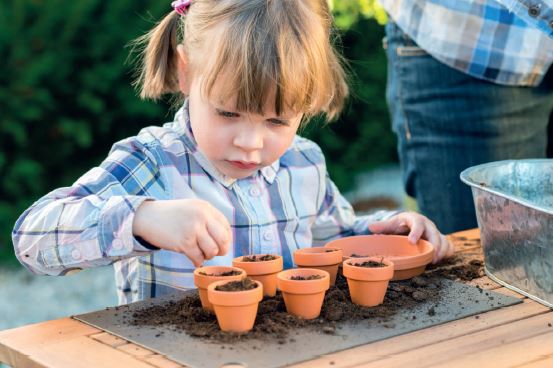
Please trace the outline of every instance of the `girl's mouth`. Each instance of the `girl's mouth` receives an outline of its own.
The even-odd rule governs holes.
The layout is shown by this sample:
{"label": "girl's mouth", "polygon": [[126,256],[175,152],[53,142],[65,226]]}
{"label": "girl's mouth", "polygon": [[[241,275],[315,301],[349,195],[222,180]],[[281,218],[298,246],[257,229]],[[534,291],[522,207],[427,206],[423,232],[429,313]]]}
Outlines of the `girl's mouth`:
{"label": "girl's mouth", "polygon": [[233,166],[240,169],[245,170],[251,170],[256,168],[260,165],[259,164],[254,162],[236,161],[226,161],[228,162]]}

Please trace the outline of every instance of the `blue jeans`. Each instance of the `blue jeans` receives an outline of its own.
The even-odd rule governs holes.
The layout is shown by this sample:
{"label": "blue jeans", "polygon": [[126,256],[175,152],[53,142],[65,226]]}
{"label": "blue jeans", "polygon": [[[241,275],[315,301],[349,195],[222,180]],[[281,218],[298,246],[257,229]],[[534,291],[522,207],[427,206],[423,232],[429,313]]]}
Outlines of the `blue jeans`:
{"label": "blue jeans", "polygon": [[459,173],[470,166],[492,161],[508,159],[539,158],[545,157],[548,141],[548,123],[553,107],[553,70],[550,71],[540,86],[534,88],[502,86],[471,77],[436,60],[419,47],[393,23],[389,22],[386,27],[388,66],[387,100],[391,114],[393,129],[398,139],[398,152],[402,169],[405,191],[416,199],[420,211],[436,223],[444,234],[477,226],[471,190],[459,180]]}

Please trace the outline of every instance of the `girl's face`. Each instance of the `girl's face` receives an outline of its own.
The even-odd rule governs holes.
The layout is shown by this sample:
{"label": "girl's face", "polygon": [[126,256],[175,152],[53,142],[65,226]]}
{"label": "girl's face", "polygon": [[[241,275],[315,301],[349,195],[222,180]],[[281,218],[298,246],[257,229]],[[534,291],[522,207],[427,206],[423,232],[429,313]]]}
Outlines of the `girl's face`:
{"label": "girl's face", "polygon": [[188,91],[189,99],[189,111],[192,130],[199,149],[221,173],[229,177],[237,179],[248,177],[258,170],[273,163],[282,156],[292,143],[301,121],[302,113],[285,112],[280,116],[275,115],[272,99],[268,99],[263,115],[235,111],[233,101],[223,102],[203,96],[201,92],[201,78],[192,78]]}

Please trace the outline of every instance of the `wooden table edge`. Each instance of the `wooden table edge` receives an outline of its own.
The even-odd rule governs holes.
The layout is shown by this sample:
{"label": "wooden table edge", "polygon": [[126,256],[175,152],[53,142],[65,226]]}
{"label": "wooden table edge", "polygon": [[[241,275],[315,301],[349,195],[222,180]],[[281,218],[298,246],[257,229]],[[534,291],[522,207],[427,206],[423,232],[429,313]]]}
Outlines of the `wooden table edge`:
{"label": "wooden table edge", "polygon": [[[34,324],[22,326],[11,329],[0,331],[0,361],[15,367],[47,367],[42,360],[32,355],[32,348],[28,354],[20,351],[15,352],[14,341],[14,336],[34,334],[31,344],[37,338],[36,331],[44,329],[52,334],[46,339],[51,343],[55,343],[55,333],[67,339],[88,338],[90,344],[98,344],[98,346],[110,346],[117,355],[122,353],[128,355],[136,362],[136,366],[145,366],[167,368],[186,367],[155,352],[85,323],[69,317],[41,322]],[[449,234],[447,238],[455,243],[456,251],[464,252],[463,246],[458,246],[459,242],[479,240],[479,229],[474,229]],[[333,354],[346,354],[351,348]],[[400,335],[385,340],[390,341],[405,335]],[[25,341],[16,348],[25,348]],[[38,339],[47,338],[39,334]],[[465,318],[478,318],[473,315]],[[536,302],[526,301],[530,303]]]}

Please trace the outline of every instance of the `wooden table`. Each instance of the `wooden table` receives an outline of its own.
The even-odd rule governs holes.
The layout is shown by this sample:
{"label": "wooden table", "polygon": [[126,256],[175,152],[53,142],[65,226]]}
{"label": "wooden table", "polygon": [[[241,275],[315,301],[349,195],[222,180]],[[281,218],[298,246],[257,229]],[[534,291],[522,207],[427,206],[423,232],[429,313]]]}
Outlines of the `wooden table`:
{"label": "wooden table", "polygon": [[[551,309],[500,286],[485,276],[470,282],[483,288],[520,298],[522,303],[409,333],[339,352],[326,355],[294,366],[306,368],[333,367],[463,367],[470,366],[491,368],[496,367],[553,367],[553,314]],[[165,368],[182,366],[156,353],[70,318],[64,318],[6,330],[0,332],[0,361],[16,367],[134,367],[161,367]],[[450,238],[455,244],[457,252],[465,254],[480,252],[478,229],[451,234]]]}

